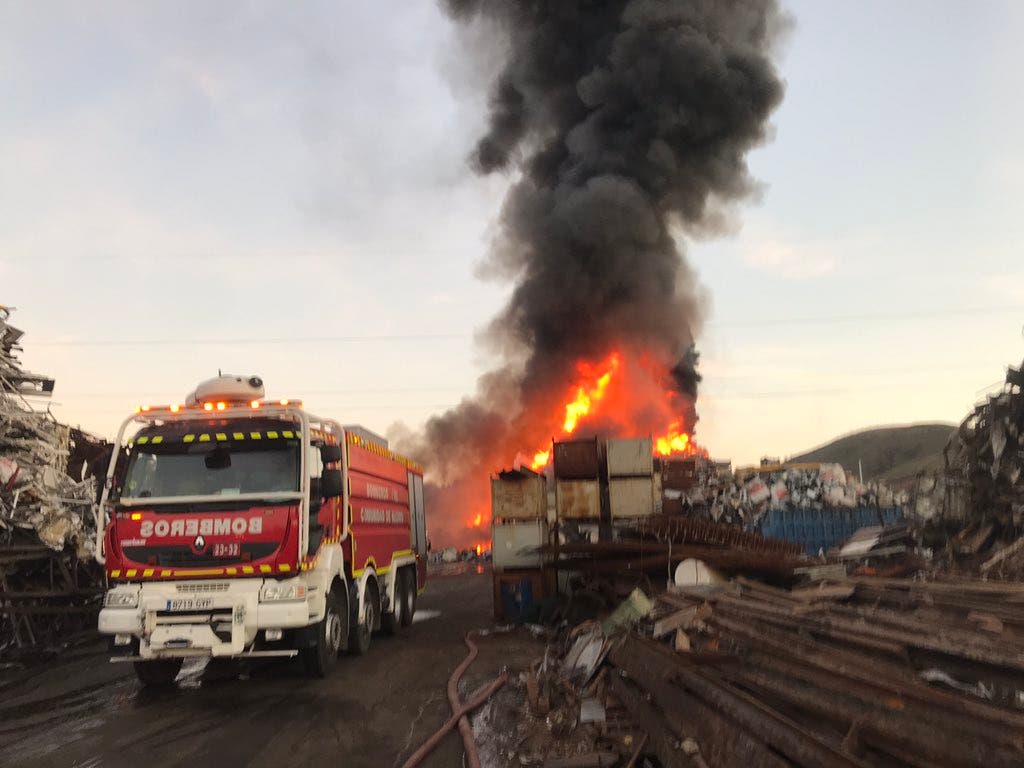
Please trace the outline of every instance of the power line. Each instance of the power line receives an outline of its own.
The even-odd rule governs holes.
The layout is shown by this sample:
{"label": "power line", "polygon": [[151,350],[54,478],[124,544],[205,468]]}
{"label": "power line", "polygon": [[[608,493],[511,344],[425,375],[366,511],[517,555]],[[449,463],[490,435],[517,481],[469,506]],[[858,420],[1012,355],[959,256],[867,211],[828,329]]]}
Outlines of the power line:
{"label": "power line", "polygon": [[[304,398],[310,395],[337,394],[349,395],[360,394],[385,394],[419,392],[463,392],[467,388],[463,386],[451,386],[449,387],[411,387],[360,389],[310,389],[302,388],[300,393]],[[155,392],[139,390],[128,392],[124,391],[98,392],[67,392],[62,390],[57,393],[62,397],[89,398],[138,397],[143,396],[151,398],[164,397],[172,400],[176,397],[182,397],[182,392],[159,391]]]}
{"label": "power line", "polygon": [[[458,333],[437,333],[433,334],[407,334],[273,337],[193,338],[50,340],[32,341],[31,347],[171,346],[176,345],[201,346],[230,345],[263,345],[325,343],[371,343],[468,339],[474,334]],[[790,325],[923,319],[953,316],[985,315],[1024,312],[1022,304],[1001,306],[954,308],[901,312],[792,317],[788,318],[762,318],[747,320],[708,322],[709,327],[725,328],[748,327],[774,327]]]}
{"label": "power line", "polygon": [[[371,405],[361,404],[357,405],[345,404],[318,404],[315,410],[322,411],[334,410],[338,411],[397,410],[407,410],[428,409],[432,411],[441,410],[446,410],[456,407],[457,403],[447,403],[445,404],[397,404]],[[126,417],[131,415],[131,408],[125,408],[113,409],[109,408],[91,409],[81,409],[81,413],[92,414],[120,414]],[[61,408],[68,408],[66,403],[55,402],[50,404],[54,407]],[[210,418],[218,418],[215,413]]]}
{"label": "power line", "polygon": [[32,347],[59,347],[144,346],[201,345],[205,346],[222,345],[247,345],[258,344],[265,345],[311,343],[355,343],[463,339],[472,337],[468,334],[424,334],[418,335],[409,334],[405,335],[382,335],[318,337],[284,337],[270,338],[248,337],[203,339],[187,338],[143,339],[111,339],[74,341],[70,340],[48,340],[32,342]]}
{"label": "power line", "polygon": [[709,322],[710,326],[721,327],[777,326],[782,325],[811,323],[856,322],[882,320],[925,319],[952,315],[959,316],[1024,312],[1024,306],[1015,305],[983,307],[884,313],[873,313],[821,316],[816,317],[770,318],[746,321],[720,322]]}
{"label": "power line", "polygon": [[[861,377],[949,373],[976,371],[982,368],[1006,368],[1005,364],[991,361],[979,361],[957,365],[917,366],[861,369],[813,369],[783,366],[780,370],[790,374],[802,374],[819,378],[836,377]],[[348,395],[453,392],[470,394],[472,383],[445,386],[417,387],[336,388],[318,389],[300,388],[295,392],[305,398],[314,395]],[[166,390],[150,391],[141,388],[133,391],[77,392],[60,389],[57,393],[61,398],[147,398],[151,399],[164,398],[171,402],[182,396],[182,392]],[[722,375],[704,373],[702,391],[713,395],[716,390],[721,391],[720,386],[712,386],[716,383],[726,386],[747,381],[762,381],[773,377],[760,373],[745,375]],[[281,390],[288,390],[288,387],[277,387]]]}

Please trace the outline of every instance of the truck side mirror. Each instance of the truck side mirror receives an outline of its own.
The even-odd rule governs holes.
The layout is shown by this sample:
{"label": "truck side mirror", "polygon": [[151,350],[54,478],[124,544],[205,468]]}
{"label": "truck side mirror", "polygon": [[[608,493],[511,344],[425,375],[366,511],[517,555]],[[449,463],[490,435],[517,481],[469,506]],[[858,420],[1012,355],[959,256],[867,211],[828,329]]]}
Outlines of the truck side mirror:
{"label": "truck side mirror", "polygon": [[342,495],[343,491],[343,476],[341,470],[324,470],[320,480],[320,491],[322,498],[334,498]]}
{"label": "truck side mirror", "polygon": [[324,464],[333,463],[340,461],[342,457],[342,453],[341,446],[325,444],[320,446],[319,450],[320,450],[321,459]]}

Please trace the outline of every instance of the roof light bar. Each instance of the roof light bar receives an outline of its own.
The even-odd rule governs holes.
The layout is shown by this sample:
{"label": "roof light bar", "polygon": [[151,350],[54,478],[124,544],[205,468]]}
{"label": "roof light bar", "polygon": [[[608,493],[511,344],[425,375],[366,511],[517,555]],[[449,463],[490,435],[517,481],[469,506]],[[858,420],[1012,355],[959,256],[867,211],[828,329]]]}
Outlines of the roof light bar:
{"label": "roof light bar", "polygon": [[190,411],[223,411],[237,407],[248,407],[254,411],[262,408],[291,407],[303,408],[303,401],[286,398],[277,400],[252,400],[247,403],[239,403],[223,401],[208,401],[191,405],[185,405],[178,403],[167,405],[152,406],[148,404],[135,406],[133,410],[134,414],[168,412],[175,414]]}

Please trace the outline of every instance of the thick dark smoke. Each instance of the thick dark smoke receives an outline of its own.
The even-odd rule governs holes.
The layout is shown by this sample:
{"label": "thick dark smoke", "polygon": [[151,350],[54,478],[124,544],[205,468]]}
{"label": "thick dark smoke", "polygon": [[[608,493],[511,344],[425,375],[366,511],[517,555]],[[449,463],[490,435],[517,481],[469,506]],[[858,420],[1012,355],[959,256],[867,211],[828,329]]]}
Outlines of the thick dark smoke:
{"label": "thick dark smoke", "polygon": [[705,233],[730,204],[757,191],[745,161],[746,152],[766,139],[769,115],[782,99],[783,85],[770,57],[780,20],[775,0],[441,0],[446,11],[461,22],[483,24],[506,38],[508,56],[491,92],[489,128],[472,153],[471,162],[478,172],[508,171],[516,175],[503,207],[498,238],[486,262],[487,271],[509,277],[514,285],[510,301],[489,326],[487,336],[508,362],[503,369],[485,377],[475,398],[428,423],[419,451],[445,482],[465,473],[483,474],[511,460],[517,439],[537,439],[516,415],[563,393],[577,359],[602,357],[615,345],[644,350],[662,361],[667,386],[674,387],[692,407],[699,379],[692,342],[701,320],[701,299],[695,276],[679,250],[671,232]]}

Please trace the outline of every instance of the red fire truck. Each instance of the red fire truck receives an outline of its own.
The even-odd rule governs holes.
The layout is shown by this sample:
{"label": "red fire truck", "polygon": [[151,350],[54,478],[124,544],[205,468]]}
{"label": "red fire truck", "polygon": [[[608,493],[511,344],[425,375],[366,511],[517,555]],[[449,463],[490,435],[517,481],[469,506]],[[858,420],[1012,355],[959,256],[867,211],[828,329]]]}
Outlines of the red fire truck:
{"label": "red fire truck", "polygon": [[139,407],[122,425],[108,470],[99,513],[97,557],[104,564],[109,586],[99,618],[99,631],[113,637],[114,661],[132,661],[143,684],[166,685],[174,681],[186,657],[237,658],[301,656],[308,674],[325,677],[341,652],[366,653],[375,630],[397,633],[412,622],[417,597],[425,586],[426,545],[422,467],[390,450],[385,440],[364,429],[313,416],[296,400],[267,400],[259,377],[220,376],[199,385],[183,404]]}

